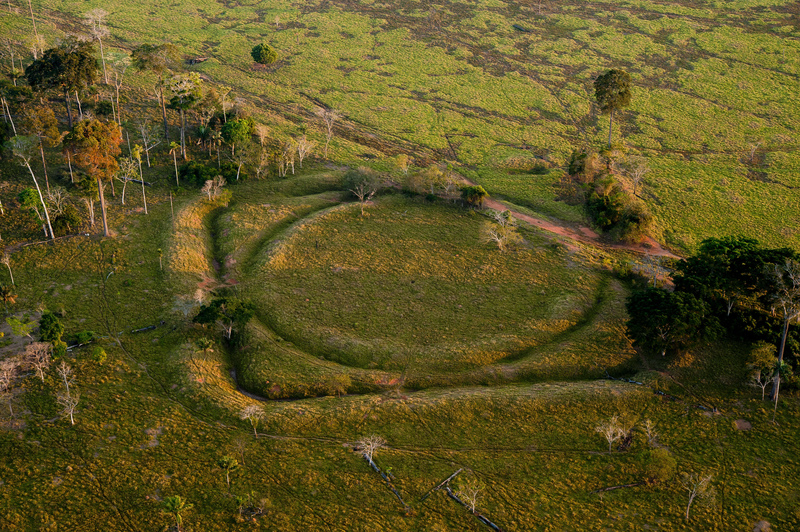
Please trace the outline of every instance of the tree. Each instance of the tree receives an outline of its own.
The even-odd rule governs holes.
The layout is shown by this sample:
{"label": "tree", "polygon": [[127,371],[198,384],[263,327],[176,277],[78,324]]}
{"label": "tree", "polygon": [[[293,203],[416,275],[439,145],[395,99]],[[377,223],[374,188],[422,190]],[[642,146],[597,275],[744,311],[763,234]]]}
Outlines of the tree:
{"label": "tree", "polygon": [[45,143],[50,148],[57,146],[61,140],[61,134],[58,128],[58,123],[54,113],[50,107],[41,106],[37,106],[26,109],[24,116],[23,130],[30,135],[35,135],[39,141],[39,149],[41,156],[45,178],[46,186],[46,190],[50,191],[48,173],[44,150]]}
{"label": "tree", "polygon": [[[32,321],[23,321],[16,317],[6,318],[6,322],[10,327],[13,334],[20,337],[25,336],[32,339],[31,333],[36,326],[36,322]],[[26,316],[25,320],[29,320]]]}
{"label": "tree", "polygon": [[296,140],[297,151],[299,163],[299,167],[302,169],[303,160],[310,155],[316,145],[316,143],[307,139],[305,135]]}
{"label": "tree", "polygon": [[7,402],[9,410],[11,416],[14,416],[12,401],[13,397],[12,392],[12,387],[17,377],[18,361],[14,358],[7,358],[0,360],[0,397]]}
{"label": "tree", "polygon": [[75,425],[74,413],[80,400],[80,394],[76,389],[72,393],[68,392],[59,392],[56,397],[58,405],[61,407],[61,416],[69,418],[71,425]]}
{"label": "tree", "polygon": [[264,419],[265,415],[264,411],[259,405],[251,404],[242,409],[239,415],[241,420],[248,420],[254,432],[255,439],[258,437],[257,428],[259,423]]}
{"label": "tree", "polygon": [[179,59],[177,49],[173,44],[166,43],[159,45],[152,45],[144,44],[134,49],[131,54],[134,67],[140,71],[148,70],[154,72],[158,77],[158,93],[162,111],[165,140],[169,140],[169,133],[166,110],[166,103],[164,95],[164,73],[169,71],[177,65]]}
{"label": "tree", "polygon": [[100,199],[104,233],[107,238],[110,234],[107,220],[103,181],[110,181],[119,168],[118,163],[115,157],[121,153],[120,146],[122,140],[121,131],[118,125],[114,123],[104,123],[97,120],[86,120],[78,123],[75,127],[66,137],[64,141],[64,149],[86,173],[96,179]]}
{"label": "tree", "polygon": [[236,144],[240,144],[249,141],[254,133],[255,124],[252,119],[245,118],[243,119],[237,119],[229,121],[222,126],[221,134],[224,140],[231,145],[231,154],[234,155]]}
{"label": "tree", "polygon": [[116,104],[116,121],[121,127],[123,123],[122,108],[120,100],[120,92],[125,74],[131,63],[130,56],[124,53],[114,52],[115,53],[109,54],[112,67],[112,71],[114,76],[113,84],[114,88],[114,100]]}
{"label": "tree", "polygon": [[90,226],[94,227],[95,223],[94,206],[95,200],[99,199],[99,191],[97,181],[87,176],[86,176],[76,183],[79,195],[84,202],[86,206],[90,221]]}
{"label": "tree", "polygon": [[[136,125],[140,133],[142,139],[142,143],[147,162],[148,168],[150,168],[151,164],[149,154],[150,150],[160,144],[162,140],[157,138],[158,134],[157,128],[149,123],[149,119],[145,118]],[[176,165],[176,174],[177,172],[177,163]]]}
{"label": "tree", "polygon": [[188,160],[186,152],[186,125],[185,112],[195,106],[200,102],[202,97],[201,80],[199,76],[196,72],[192,72],[186,75],[174,76],[170,82],[170,90],[173,95],[170,101],[170,107],[179,110],[181,123],[180,126],[180,140],[182,156],[184,160]]}
{"label": "tree", "polygon": [[8,268],[9,274],[12,286],[15,286],[14,278],[13,277],[13,273],[10,265],[11,259],[10,255],[7,251],[3,250],[2,255],[0,258],[0,262]]}
{"label": "tree", "polygon": [[781,340],[778,349],[778,355],[771,396],[777,406],[781,380],[781,370],[783,365],[786,340],[790,323],[800,316],[800,262],[793,260],[787,260],[783,265],[775,265],[768,273],[775,288],[767,295],[773,309],[777,308],[781,310],[783,322]]}
{"label": "tree", "polygon": [[599,433],[607,440],[609,447],[609,453],[612,452],[613,443],[625,437],[626,436],[626,432],[622,426],[617,415],[613,415],[609,421],[596,426],[595,431]]}
{"label": "tree", "polygon": [[173,141],[174,142],[170,142],[169,148],[170,148],[169,152],[173,157],[175,170],[176,180],[176,186],[180,187],[179,180],[179,175],[177,163],[177,154],[181,147],[179,144]]}
{"label": "tree", "polygon": [[123,183],[123,187],[121,195],[121,204],[125,206],[125,199],[126,187],[128,182],[134,180],[137,173],[137,166],[135,161],[131,158],[127,157],[123,157],[118,160],[119,168],[115,175],[115,178]]}
{"label": "tree", "polygon": [[102,38],[109,36],[109,30],[104,24],[104,19],[109,13],[101,8],[96,8],[83,15],[89,27],[89,32],[92,37],[98,40],[100,47],[100,52],[102,64],[105,85],[108,85],[108,78],[106,70],[106,66]]}
{"label": "tree", "polygon": [[52,343],[60,341],[65,330],[64,326],[53,312],[45,311],[42,315],[39,321],[39,336],[41,341]]}
{"label": "tree", "polygon": [[182,531],[182,514],[187,511],[193,508],[193,504],[187,502],[179,496],[171,496],[164,499],[162,503],[162,512],[170,514],[174,517],[178,532]]}
{"label": "tree", "polygon": [[480,500],[484,486],[476,479],[471,477],[461,482],[454,493],[458,498],[467,508],[472,514],[476,513],[477,504]]}
{"label": "tree", "polygon": [[702,476],[694,473],[681,473],[681,483],[689,493],[689,498],[685,513],[685,518],[688,522],[690,518],[690,510],[693,503],[696,499],[701,500],[706,503],[713,503],[716,495],[715,489],[711,483],[713,475]]}
{"label": "tree", "polygon": [[6,143],[6,147],[12,152],[14,156],[20,159],[22,165],[28,168],[35,185],[44,213],[47,225],[47,229],[44,235],[48,236],[48,231],[51,239],[55,238],[50,221],[49,213],[35,175],[31,167],[30,162],[33,156],[32,153],[38,143],[38,138],[34,136],[16,136]]}
{"label": "tree", "polygon": [[372,465],[374,465],[373,458],[377,451],[385,446],[386,440],[382,437],[374,434],[360,439],[356,444],[360,451],[360,454]]}
{"label": "tree", "polygon": [[49,368],[52,361],[52,345],[47,342],[34,342],[25,346],[23,357],[24,362],[27,367],[35,370],[39,377],[44,383],[44,371]]}
{"label": "tree", "polygon": [[8,315],[8,305],[16,303],[17,294],[13,291],[12,287],[5,285],[0,285],[0,300],[2,300],[4,307],[4,313]]}
{"label": "tree", "polygon": [[475,207],[482,207],[484,201],[489,195],[482,186],[478,185],[472,186],[464,186],[461,190],[461,198],[469,205]]}
{"label": "tree", "polygon": [[351,170],[346,173],[343,178],[343,186],[354,195],[359,201],[361,209],[361,215],[363,218],[365,204],[376,194],[380,186],[380,182],[377,175],[369,168],[361,167],[355,170]]}
{"label": "tree", "polygon": [[608,146],[611,147],[612,129],[613,119],[615,111],[621,110],[629,105],[631,100],[631,78],[629,74],[623,70],[613,69],[601,75],[594,81],[595,96],[602,114],[609,114],[610,119],[609,124],[609,131]]}
{"label": "tree", "polygon": [[340,111],[333,109],[318,108],[315,114],[320,118],[321,118],[326,128],[326,140],[324,150],[324,157],[328,159],[328,148],[334,132],[333,128],[335,123],[341,116]]}
{"label": "tree", "polygon": [[229,491],[230,489],[230,474],[238,470],[239,466],[238,461],[234,458],[228,455],[221,457],[217,462],[217,465],[225,472],[226,482]]}
{"label": "tree", "polygon": [[73,121],[69,94],[74,91],[75,94],[89,86],[95,81],[97,73],[97,62],[94,56],[94,49],[90,42],[81,41],[74,37],[69,37],[63,41],[59,47],[46,50],[40,59],[36,60],[24,70],[30,86],[36,90],[56,89],[62,91],[67,109],[69,128],[73,127]]}
{"label": "tree", "polygon": [[627,324],[627,333],[635,345],[648,350],[659,351],[662,356],[666,355],[667,350],[684,348],[701,339],[712,339],[719,333],[719,325],[715,317],[710,315],[704,302],[691,294],[680,292],[670,292],[661,288],[650,287],[633,293],[626,302],[626,307],[629,317]]}
{"label": "tree", "polygon": [[202,305],[198,313],[193,320],[194,323],[205,324],[215,323],[219,324],[226,339],[230,340],[234,328],[243,328],[254,314],[255,310],[253,304],[234,299],[222,298],[213,299],[208,305]]}
{"label": "tree", "polygon": [[207,194],[209,201],[218,196],[226,183],[224,178],[220,174],[213,179],[206,181],[204,185],[201,189],[201,193]]}
{"label": "tree", "polygon": [[493,242],[498,246],[499,251],[503,252],[508,245],[520,242],[522,238],[517,231],[516,226],[516,222],[510,210],[503,211],[492,211],[492,216],[494,222],[487,221],[483,228],[483,240],[488,243]]}
{"label": "tree", "polygon": [[143,173],[141,164],[143,148],[139,144],[135,144],[132,151],[132,156],[136,161],[138,165],[139,176],[142,188],[143,201],[144,211],[147,216],[148,213],[146,196],[145,187],[145,182],[143,178]]}
{"label": "tree", "polygon": [[255,46],[251,51],[251,56],[256,63],[267,65],[274,63],[278,58],[277,52],[268,44],[263,43]]}

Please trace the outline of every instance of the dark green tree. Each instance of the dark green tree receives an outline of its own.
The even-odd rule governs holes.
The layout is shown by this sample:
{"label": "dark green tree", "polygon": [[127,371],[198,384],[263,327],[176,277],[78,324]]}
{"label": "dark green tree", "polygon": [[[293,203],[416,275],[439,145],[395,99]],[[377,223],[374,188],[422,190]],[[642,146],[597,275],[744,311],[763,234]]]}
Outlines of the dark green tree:
{"label": "dark green tree", "polygon": [[131,55],[133,64],[136,69],[140,71],[148,70],[154,72],[158,77],[159,101],[161,106],[163,121],[165,139],[169,141],[169,134],[166,110],[166,102],[164,94],[164,77],[165,73],[175,69],[179,63],[179,56],[177,48],[173,44],[166,43],[159,45],[154,45],[144,44],[134,49]]}
{"label": "dark green tree", "polygon": [[489,195],[482,186],[478,185],[466,186],[461,189],[461,197],[470,206],[480,207],[483,205],[484,201]]}
{"label": "dark green tree", "polygon": [[256,45],[251,51],[251,55],[254,61],[257,63],[266,65],[274,63],[278,58],[277,52],[268,44],[261,43],[263,44]]}
{"label": "dark green tree", "polygon": [[631,82],[631,78],[629,74],[623,70],[613,69],[601,75],[594,81],[595,96],[602,114],[609,114],[609,132],[608,145],[611,146],[612,130],[613,120],[615,111],[620,110],[629,105],[632,97],[630,88]]}
{"label": "dark green tree", "polygon": [[715,317],[710,316],[703,301],[690,294],[679,292],[672,292],[659,288],[650,287],[633,293],[625,304],[630,318],[627,323],[627,333],[635,345],[650,351],[658,351],[663,356],[670,350],[685,348],[702,339],[713,339],[720,331]]}
{"label": "dark green tree", "polygon": [[39,322],[39,335],[41,341],[53,343],[60,340],[64,332],[64,327],[56,315],[50,311],[46,311],[42,315]]}
{"label": "dark green tree", "polygon": [[98,67],[92,42],[81,41],[74,37],[67,37],[60,46],[46,50],[41,57],[29,65],[25,70],[26,77],[30,86],[35,90],[42,90],[53,89],[62,91],[67,109],[69,127],[72,128],[73,120],[70,99],[70,93],[76,93],[87,88],[96,81]]}
{"label": "dark green tree", "polygon": [[255,125],[252,119],[248,118],[230,120],[223,125],[221,133],[224,140],[231,145],[232,155],[235,155],[235,148],[236,144],[241,144],[250,140],[255,131]]}
{"label": "dark green tree", "polygon": [[207,305],[202,305],[192,322],[204,325],[218,323],[222,329],[225,338],[229,340],[231,339],[234,327],[240,329],[244,327],[254,315],[255,308],[251,303],[243,302],[239,300],[226,298],[218,298],[213,300]]}

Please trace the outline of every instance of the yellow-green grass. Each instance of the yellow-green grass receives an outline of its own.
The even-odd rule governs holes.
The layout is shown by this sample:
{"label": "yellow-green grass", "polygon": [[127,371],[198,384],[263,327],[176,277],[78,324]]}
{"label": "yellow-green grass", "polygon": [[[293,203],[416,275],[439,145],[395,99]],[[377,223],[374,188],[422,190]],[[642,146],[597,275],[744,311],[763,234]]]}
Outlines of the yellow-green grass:
{"label": "yellow-green grass", "polygon": [[[658,188],[682,171],[673,153],[730,157],[732,162],[760,141],[771,162],[760,171],[782,183],[796,165],[796,75],[799,70],[795,25],[786,0],[737,2],[735,8],[721,4],[631,2],[623,6],[615,2],[554,4],[540,7],[501,2],[473,3],[446,1],[434,13],[412,3],[386,4],[371,2],[305,3],[302,8],[281,0],[231,5],[211,0],[182,0],[169,6],[117,4],[107,20],[112,33],[107,46],[129,48],[140,42],[160,42],[165,33],[188,55],[211,58],[195,68],[251,99],[278,136],[305,133],[321,142],[322,126],[311,115],[318,102],[342,110],[346,122],[390,141],[418,143],[423,152],[477,166],[490,166],[498,147],[526,145],[562,164],[574,148],[603,144],[609,122],[593,106],[591,81],[603,70],[616,67],[630,71],[634,80],[634,97],[629,109],[617,115],[615,136],[652,160],[647,182]],[[685,225],[683,216],[661,208],[662,202],[676,201],[676,195],[646,199],[673,246],[690,249],[702,238],[727,226],[751,236],[762,236],[768,243],[798,245],[798,234],[783,235],[773,229],[785,222],[784,212],[771,210],[771,196],[781,195],[796,203],[798,190],[767,182],[756,183],[751,207],[759,213],[756,221],[740,224],[737,209],[719,208],[713,186],[722,179],[733,181],[739,172],[733,164],[698,163],[690,170],[703,181],[690,195],[699,218]],[[77,5],[57,0],[33,2],[38,16],[72,30],[93,3]],[[269,71],[252,71],[249,49],[264,40],[279,50],[281,62]],[[342,138],[340,129],[331,146],[333,157],[354,162],[366,154],[381,156],[381,152]],[[25,28],[24,12],[3,15],[6,24]],[[487,178],[486,185],[505,195],[516,186]],[[152,78],[142,74],[129,80],[137,86]],[[526,33],[513,29],[514,23],[533,31]],[[544,214],[557,214],[543,203]]]}

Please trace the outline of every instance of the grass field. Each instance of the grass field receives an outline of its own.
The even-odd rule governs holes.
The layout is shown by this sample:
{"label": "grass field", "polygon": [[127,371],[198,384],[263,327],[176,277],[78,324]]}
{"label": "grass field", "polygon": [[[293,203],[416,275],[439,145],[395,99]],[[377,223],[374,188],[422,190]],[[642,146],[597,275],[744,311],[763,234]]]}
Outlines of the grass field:
{"label": "grass field", "polygon": [[[42,245],[40,226],[19,211],[14,198],[29,183],[23,167],[0,160],[1,235],[12,253],[18,316],[57,311],[69,334],[94,330],[96,342],[67,354],[81,397],[74,426],[58,414],[59,375],[24,375],[0,406],[0,531],[174,530],[162,501],[178,494],[194,506],[183,514],[185,531],[439,531],[488,529],[441,490],[424,495],[458,469],[454,490],[474,480],[482,486],[476,509],[507,532],[573,530],[751,530],[762,519],[776,530],[800,529],[800,407],[796,390],[785,391],[776,413],[746,381],[747,345],[710,344],[676,357],[649,357],[634,351],[624,333],[626,286],[610,269],[629,258],[578,244],[568,246],[528,227],[520,228],[524,241],[504,254],[479,239],[484,214],[454,204],[393,193],[375,197],[363,216],[340,185],[346,164],[397,172],[394,155],[411,154],[415,168],[443,161],[520,210],[572,225],[585,222],[582,210],[558,200],[556,187],[572,150],[603,147],[609,122],[593,105],[592,80],[607,68],[626,68],[634,78],[634,99],[615,122],[615,140],[649,161],[642,196],[657,219],[656,237],[677,251],[690,251],[705,237],[744,233],[772,246],[800,247],[797,136],[800,10],[789,0],[532,2],[440,0],[436,2],[175,0],[171,3],[31,1],[39,32],[50,46],[66,33],[83,31],[82,13],[97,6],[109,10],[107,50],[126,51],[141,43],[175,42],[185,57],[209,57],[192,68],[224,86],[280,139],[303,134],[323,145],[323,126],[313,114],[318,104],[341,110],[327,162],[317,153],[295,177],[230,184],[227,194],[212,202],[192,189],[174,190],[173,160],[163,145],[154,152],[155,167],[144,168],[150,213],[144,215],[138,189],[129,186],[127,206],[108,194],[112,239],[83,224],[81,234]],[[190,323],[198,307],[216,294],[234,295],[257,304],[242,345],[226,345],[218,330]],[[157,117],[152,74],[127,72],[123,101],[127,118]],[[31,29],[26,3],[0,7],[0,25],[22,51]],[[680,483],[681,473],[712,475],[717,498],[693,505],[691,522],[683,519],[689,493]],[[612,450],[595,428],[616,414],[635,435],[628,450]],[[387,441],[374,458],[406,506],[355,449],[358,441],[374,433]],[[676,463],[674,475],[660,482],[649,481],[652,448],[665,448]],[[276,46],[282,59],[271,68],[253,69],[248,50],[261,41]],[[239,460],[229,487],[218,460],[227,454]],[[264,417],[255,429],[239,415],[246,406],[261,408]],[[48,151],[52,177],[66,171],[55,150]],[[659,437],[650,445],[642,427],[652,419]],[[101,364],[90,353],[95,345],[109,353]],[[246,516],[247,507],[263,509],[263,516]]]}

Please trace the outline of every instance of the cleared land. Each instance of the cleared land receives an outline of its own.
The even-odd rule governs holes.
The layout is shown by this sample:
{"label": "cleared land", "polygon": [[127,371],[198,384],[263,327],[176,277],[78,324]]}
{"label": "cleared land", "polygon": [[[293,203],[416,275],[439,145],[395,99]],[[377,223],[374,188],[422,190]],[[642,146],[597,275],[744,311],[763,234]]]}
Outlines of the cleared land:
{"label": "cleared land", "polygon": [[[425,493],[461,467],[453,489],[474,478],[483,486],[476,508],[505,530],[750,530],[762,518],[779,531],[800,528],[800,410],[795,391],[786,391],[773,424],[771,408],[747,382],[745,346],[713,344],[675,359],[636,355],[623,334],[625,286],[610,271],[629,259],[579,245],[571,246],[524,228],[525,243],[504,255],[477,240],[482,217],[452,205],[396,195],[377,198],[363,220],[340,187],[341,167],[313,161],[293,179],[234,184],[231,197],[209,202],[192,189],[167,196],[174,182],[171,157],[162,145],[145,178],[156,183],[146,217],[134,193],[126,207],[109,198],[114,239],[78,236],[49,245],[15,246],[36,239],[39,226],[12,207],[2,219],[4,241],[12,245],[19,316],[45,308],[59,312],[69,333],[94,330],[109,359],[100,365],[85,346],[69,354],[82,395],[74,427],[59,417],[54,395],[59,377],[27,377],[11,396],[15,415],[0,407],[0,530],[158,530],[173,522],[161,509],[164,498],[178,494],[195,506],[184,514],[184,528],[197,531],[262,530],[408,531],[487,530],[475,517],[440,491],[423,501]],[[571,150],[604,143],[608,122],[592,106],[591,80],[606,68],[623,67],[635,77],[633,105],[619,117],[617,138],[650,162],[643,195],[658,219],[659,236],[675,250],[691,250],[703,237],[742,233],[774,245],[800,246],[797,137],[800,13],[795,2],[750,0],[731,2],[434,2],[236,2],[182,0],[166,4],[42,1],[31,2],[42,34],[50,45],[65,32],[82,31],[81,14],[98,5],[110,11],[108,48],[120,51],[169,37],[187,57],[210,57],[193,68],[233,90],[278,137],[302,134],[324,142],[322,127],[312,113],[318,104],[343,111],[331,145],[331,161],[396,172],[396,154],[411,153],[418,168],[442,160],[529,212],[577,224],[584,220],[581,210],[556,200],[556,185]],[[191,325],[191,318],[213,290],[251,300],[259,307],[245,346],[225,346],[218,331]],[[642,425],[654,420],[659,442],[677,460],[676,476],[647,484],[653,466]],[[679,482],[679,473],[713,474],[717,498],[694,506],[689,524],[682,517],[689,494]],[[125,114],[157,117],[150,73],[131,76]],[[388,441],[374,457],[412,511],[408,512],[354,448],[356,441],[373,433]],[[618,414],[635,432],[627,452],[611,451],[595,427]],[[3,30],[23,40],[31,31],[26,5],[14,5],[0,14]],[[19,167],[3,160],[1,197],[5,207],[28,182]],[[248,50],[262,40],[275,45],[283,59],[271,69],[253,68]],[[226,454],[240,461],[229,487],[217,461]],[[256,430],[238,414],[254,404],[265,413]],[[241,509],[255,506],[265,511],[252,521]],[[635,382],[599,380],[606,372]]]}

